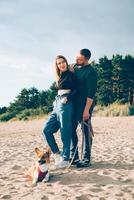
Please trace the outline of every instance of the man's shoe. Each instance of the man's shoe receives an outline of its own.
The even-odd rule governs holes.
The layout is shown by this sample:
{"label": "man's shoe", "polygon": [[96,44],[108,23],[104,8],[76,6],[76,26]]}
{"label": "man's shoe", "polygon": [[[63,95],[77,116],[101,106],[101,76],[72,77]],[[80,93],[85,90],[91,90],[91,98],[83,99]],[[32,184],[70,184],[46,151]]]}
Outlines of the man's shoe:
{"label": "man's shoe", "polygon": [[71,157],[69,161],[71,164],[72,165],[77,165],[77,163],[81,160],[77,159],[74,159],[73,162]]}
{"label": "man's shoe", "polygon": [[92,164],[88,161],[87,161],[81,160],[83,161],[79,161],[76,165],[77,168],[81,168],[90,167],[91,165]]}

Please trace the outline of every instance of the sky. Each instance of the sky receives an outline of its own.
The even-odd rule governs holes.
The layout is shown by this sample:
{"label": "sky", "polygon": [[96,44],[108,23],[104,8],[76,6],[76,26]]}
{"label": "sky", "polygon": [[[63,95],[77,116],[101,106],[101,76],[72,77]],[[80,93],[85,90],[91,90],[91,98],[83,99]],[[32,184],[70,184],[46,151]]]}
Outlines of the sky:
{"label": "sky", "polygon": [[97,62],[99,58],[103,57],[105,55],[109,58],[111,58],[113,54],[130,55],[134,56],[134,0],[81,0],[66,0],[68,1],[60,0],[0,0],[0,107],[10,105],[23,88],[27,88],[36,87],[39,91],[48,89],[54,81],[54,75],[53,68],[55,57],[59,54],[64,55],[67,59],[69,63],[75,62],[75,57],[79,50],[83,48],[89,48],[92,53],[91,61],[94,60]]}

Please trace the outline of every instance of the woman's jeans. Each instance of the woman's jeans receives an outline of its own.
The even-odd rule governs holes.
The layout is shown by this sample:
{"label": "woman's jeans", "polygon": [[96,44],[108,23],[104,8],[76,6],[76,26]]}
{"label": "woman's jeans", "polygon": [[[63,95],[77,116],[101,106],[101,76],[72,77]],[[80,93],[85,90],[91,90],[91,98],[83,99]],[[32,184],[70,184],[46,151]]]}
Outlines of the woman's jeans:
{"label": "woman's jeans", "polygon": [[55,133],[60,129],[62,144],[63,142],[63,149],[62,154],[63,160],[64,160],[68,161],[70,157],[70,145],[72,134],[72,125],[73,107],[72,102],[70,101],[66,103],[65,104],[61,103],[62,96],[57,96],[55,101],[54,102],[54,106],[53,111],[50,116],[48,120],[45,125],[43,132],[43,137],[44,135],[47,142],[53,153],[58,153],[59,151],[59,149],[55,139],[54,134]]}

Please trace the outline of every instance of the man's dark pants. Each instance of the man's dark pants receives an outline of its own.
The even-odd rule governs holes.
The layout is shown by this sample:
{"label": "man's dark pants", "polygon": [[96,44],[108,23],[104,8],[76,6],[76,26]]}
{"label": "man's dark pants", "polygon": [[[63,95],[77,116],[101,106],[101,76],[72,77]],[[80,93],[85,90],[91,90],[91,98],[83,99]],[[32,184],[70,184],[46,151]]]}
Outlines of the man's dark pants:
{"label": "man's dark pants", "polygon": [[[73,128],[71,144],[71,157],[73,157],[74,156],[74,160],[79,160],[78,148],[77,144],[78,146],[78,137],[77,132],[76,130],[79,123],[81,124],[81,127],[82,131],[81,131],[83,135],[82,136],[83,143],[82,148],[82,160],[86,161],[90,163],[91,159],[91,153],[92,139],[91,130],[89,124],[90,124],[89,121],[80,122],[75,118],[73,118]],[[75,157],[74,154],[74,152],[75,153]],[[89,120],[91,120],[90,118]],[[77,147],[77,151],[76,149]]]}

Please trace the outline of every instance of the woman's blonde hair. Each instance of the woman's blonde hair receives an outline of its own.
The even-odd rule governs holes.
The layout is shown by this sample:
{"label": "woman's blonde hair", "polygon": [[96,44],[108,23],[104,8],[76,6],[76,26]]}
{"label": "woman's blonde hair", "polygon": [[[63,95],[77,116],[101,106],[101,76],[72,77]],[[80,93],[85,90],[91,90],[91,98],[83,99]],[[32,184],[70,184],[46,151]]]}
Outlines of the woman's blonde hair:
{"label": "woman's blonde hair", "polygon": [[68,63],[66,58],[64,56],[60,55],[58,55],[55,60],[55,68],[56,80],[56,84],[57,84],[60,77],[61,72],[60,71],[60,70],[57,65],[57,60],[59,59],[63,59],[66,63],[68,68]]}

